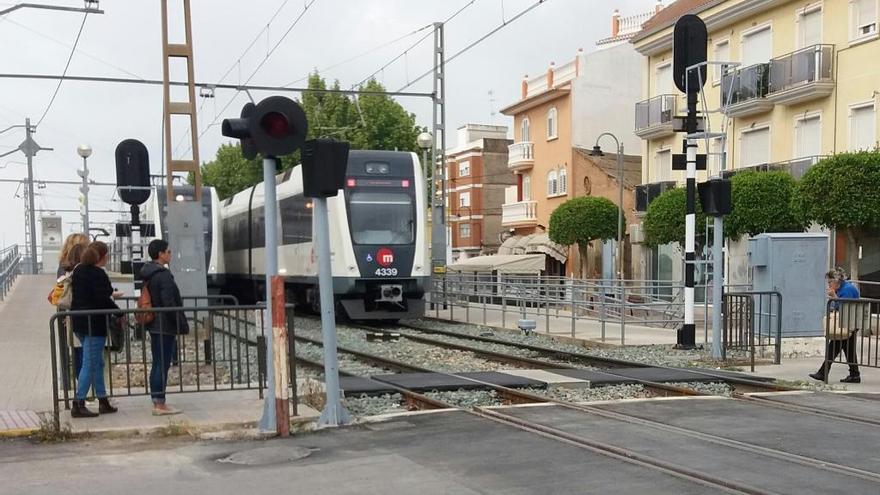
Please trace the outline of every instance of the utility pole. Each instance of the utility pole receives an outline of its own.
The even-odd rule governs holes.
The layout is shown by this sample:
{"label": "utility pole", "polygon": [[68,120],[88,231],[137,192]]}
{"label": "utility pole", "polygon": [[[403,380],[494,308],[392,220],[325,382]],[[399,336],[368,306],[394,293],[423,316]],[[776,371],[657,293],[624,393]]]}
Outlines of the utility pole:
{"label": "utility pole", "polygon": [[437,198],[432,198],[432,269],[434,273],[444,273],[447,262],[446,200],[447,196],[446,188],[445,131],[445,48],[443,23],[434,23],[433,80],[433,101],[432,132],[434,140],[431,155],[431,164],[435,174],[439,173],[441,192],[441,197],[438,204]]}
{"label": "utility pole", "polygon": [[36,248],[34,190],[33,177],[33,157],[40,146],[30,146],[36,144],[31,138],[32,130],[29,117],[25,122],[26,136],[25,142],[21,144],[27,148],[21,149],[27,157],[28,185],[28,202],[30,214],[29,222],[30,236],[29,242],[32,268],[32,274],[38,274],[37,263],[37,253]]}

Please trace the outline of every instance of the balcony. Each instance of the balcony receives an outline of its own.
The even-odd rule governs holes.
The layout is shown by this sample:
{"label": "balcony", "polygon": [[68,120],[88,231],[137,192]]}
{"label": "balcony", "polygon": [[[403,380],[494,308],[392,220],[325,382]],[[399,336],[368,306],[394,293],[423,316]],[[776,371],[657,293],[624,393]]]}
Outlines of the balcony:
{"label": "balcony", "polygon": [[770,65],[769,90],[767,96],[769,100],[782,105],[792,105],[826,97],[832,94],[835,84],[833,77],[833,67],[834,49],[833,45],[814,45],[771,60]]}
{"label": "balcony", "polygon": [[673,134],[673,118],[676,114],[676,107],[677,99],[676,95],[668,94],[664,94],[636,103],[635,110],[635,134],[643,139],[653,139],[662,138]]}
{"label": "balcony", "polygon": [[826,157],[822,155],[807,156],[784,161],[742,167],[722,172],[722,178],[729,178],[739,172],[748,171],[766,172],[769,171],[786,171],[796,179],[801,179],[808,169]]}
{"label": "balcony", "polygon": [[721,106],[725,114],[731,117],[744,117],[766,112],[772,109],[774,103],[766,98],[769,84],[769,64],[761,63],[727,72],[722,78],[721,89]]}
{"label": "balcony", "polygon": [[639,185],[635,186],[636,208],[636,212],[642,214],[646,212],[650,203],[658,196],[667,190],[676,187],[676,181],[665,181],[663,182],[657,182]]}
{"label": "balcony", "polygon": [[519,170],[531,168],[534,164],[533,143],[531,142],[519,142],[508,146],[508,166],[510,170]]}
{"label": "balcony", "polygon": [[502,204],[502,226],[518,226],[533,225],[537,224],[537,201],[523,201],[519,202]]}

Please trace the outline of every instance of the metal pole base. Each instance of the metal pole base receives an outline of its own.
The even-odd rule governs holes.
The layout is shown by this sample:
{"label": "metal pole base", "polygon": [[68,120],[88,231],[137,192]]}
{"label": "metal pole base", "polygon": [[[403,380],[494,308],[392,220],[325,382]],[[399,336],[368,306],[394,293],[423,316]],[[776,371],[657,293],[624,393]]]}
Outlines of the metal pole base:
{"label": "metal pole base", "polygon": [[351,418],[350,414],[344,406],[338,400],[335,404],[329,403],[325,407],[320,416],[317,424],[318,428],[337,427],[337,426],[347,424],[351,422]]}
{"label": "metal pole base", "polygon": [[697,349],[695,341],[695,324],[685,324],[677,330],[677,344],[672,348],[679,350],[692,350]]}

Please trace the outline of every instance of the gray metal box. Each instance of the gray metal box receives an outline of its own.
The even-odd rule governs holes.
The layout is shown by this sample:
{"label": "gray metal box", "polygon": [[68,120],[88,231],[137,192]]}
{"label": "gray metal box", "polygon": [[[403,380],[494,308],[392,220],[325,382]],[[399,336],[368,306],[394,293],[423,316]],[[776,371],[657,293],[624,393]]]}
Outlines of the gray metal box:
{"label": "gray metal box", "polygon": [[[826,292],[824,276],[828,262],[828,235],[816,233],[767,233],[749,239],[749,264],[753,271],[753,291],[779,291],[782,296],[782,337],[808,337],[824,335],[823,323],[826,301]],[[755,313],[762,305],[764,314],[755,316],[762,319],[757,326],[765,336],[770,329],[775,334],[778,314],[774,300],[772,315],[767,312],[770,301],[765,297],[755,301]]]}
{"label": "gray metal box", "polygon": [[[205,264],[205,228],[201,204],[191,201],[169,202],[167,215],[168,229],[168,240],[172,254],[171,269],[182,296],[205,296],[207,292],[207,280]],[[187,301],[191,304],[195,301]]]}

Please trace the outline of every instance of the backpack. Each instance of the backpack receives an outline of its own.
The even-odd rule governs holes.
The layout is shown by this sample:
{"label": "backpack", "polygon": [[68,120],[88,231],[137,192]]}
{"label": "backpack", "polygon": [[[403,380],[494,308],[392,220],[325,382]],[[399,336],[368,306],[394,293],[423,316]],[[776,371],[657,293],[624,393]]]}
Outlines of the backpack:
{"label": "backpack", "polygon": [[[137,302],[137,308],[140,309],[149,310],[153,308],[152,300],[148,281],[145,281],[141,288],[141,292]],[[157,313],[149,312],[139,312],[135,314],[135,319],[138,324],[145,325],[152,323],[155,319]]]}
{"label": "backpack", "polygon": [[49,303],[55,306],[60,310],[70,310],[72,303],[72,271],[67,273],[58,279],[49,294],[48,299]]}

